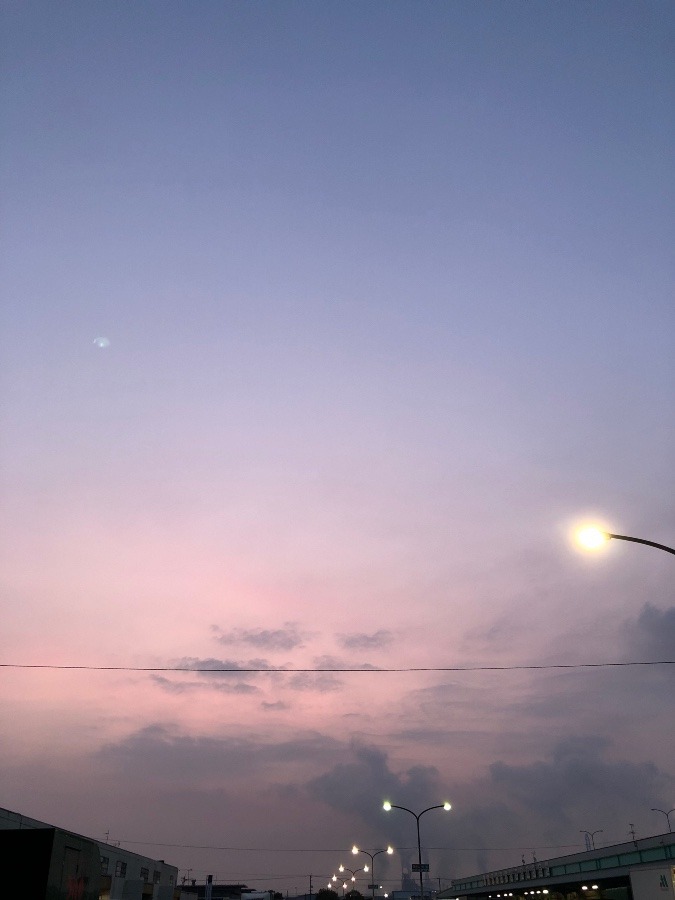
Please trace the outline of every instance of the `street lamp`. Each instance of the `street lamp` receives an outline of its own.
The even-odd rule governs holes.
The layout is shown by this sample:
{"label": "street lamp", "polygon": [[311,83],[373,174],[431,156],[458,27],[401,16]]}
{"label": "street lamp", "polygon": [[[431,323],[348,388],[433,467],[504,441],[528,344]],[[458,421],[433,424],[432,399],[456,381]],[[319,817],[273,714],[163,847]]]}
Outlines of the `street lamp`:
{"label": "street lamp", "polygon": [[584,833],[587,837],[592,849],[595,850],[594,835],[598,833],[602,833],[602,828],[597,830],[593,831],[580,830],[580,833]]}
{"label": "street lamp", "polygon": [[[372,853],[366,850],[360,849],[355,844],[352,848],[352,854],[356,855],[359,853],[364,853],[370,857],[371,861],[371,888],[373,900],[374,900],[376,886],[374,876],[374,858],[378,855],[385,853],[389,855],[393,854],[394,850],[390,845],[385,849],[378,850]],[[366,872],[368,867],[367,866],[363,868]]]}
{"label": "street lamp", "polygon": [[367,872],[370,870],[366,864],[364,867],[354,870],[347,868],[341,863],[338,870],[341,873],[345,871],[351,873],[351,881],[354,882],[356,881],[356,874],[362,871]]}
{"label": "street lamp", "polygon": [[575,531],[575,538],[577,543],[586,550],[595,550],[602,546],[605,542],[611,539],[627,541],[642,544],[659,549],[675,555],[675,548],[652,541],[640,538],[608,532],[595,526],[585,526]]}
{"label": "street lamp", "polygon": [[670,821],[670,815],[675,811],[675,807],[667,812],[663,810],[656,808],[652,808],[652,811],[656,811],[661,813],[665,815],[667,820],[669,833],[673,831]]}
{"label": "street lamp", "polygon": [[443,809],[448,812],[451,808],[451,804],[447,801],[443,804],[430,807],[417,814],[407,808],[392,804],[388,801],[383,802],[383,808],[386,812],[392,809],[399,809],[407,812],[414,816],[416,820],[417,832],[418,858],[418,868],[420,883],[420,900],[424,899],[421,847],[420,834],[420,818],[426,813],[434,809]]}
{"label": "street lamp", "polygon": [[[338,880],[337,875],[333,874],[332,879],[331,877],[331,882],[329,882],[329,887],[334,887],[338,886],[335,884]],[[342,885],[343,893],[343,898],[347,887],[347,883],[343,881]],[[353,877],[352,880],[356,880]],[[330,883],[332,882],[333,884]]]}
{"label": "street lamp", "polygon": [[[342,864],[339,864],[338,870],[340,873],[349,872],[352,885],[351,890],[353,890],[355,885],[356,879],[356,874],[361,871],[368,872],[368,867],[367,865],[361,868],[354,870],[350,869],[346,867]],[[343,893],[347,886],[346,880],[343,884]],[[335,874],[333,877],[334,882],[338,878]]]}

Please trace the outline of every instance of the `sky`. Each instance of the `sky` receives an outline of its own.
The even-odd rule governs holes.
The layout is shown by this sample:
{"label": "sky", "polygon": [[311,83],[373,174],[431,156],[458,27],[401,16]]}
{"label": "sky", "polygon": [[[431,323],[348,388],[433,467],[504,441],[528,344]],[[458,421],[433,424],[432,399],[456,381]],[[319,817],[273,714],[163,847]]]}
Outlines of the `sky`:
{"label": "sky", "polygon": [[664,0],[567,3],[310,0],[107,3],[3,0],[0,56],[2,303],[0,315],[0,689],[0,806],[173,863],[186,873],[292,894],[323,886],[340,863],[358,869],[349,848],[397,850],[376,860],[377,880],[394,889],[416,853],[415,822],[405,811],[383,812],[383,799],[417,812],[449,799],[452,811],[431,810],[420,822],[432,883],[583,849],[583,830],[602,830],[597,845],[662,833],[675,799],[675,666],[583,667],[594,663],[675,662],[674,557],[649,547],[610,540],[597,554],[581,553],[569,538],[576,524],[592,521],[611,531],[675,546],[675,309],[673,302],[675,83],[675,7]]}

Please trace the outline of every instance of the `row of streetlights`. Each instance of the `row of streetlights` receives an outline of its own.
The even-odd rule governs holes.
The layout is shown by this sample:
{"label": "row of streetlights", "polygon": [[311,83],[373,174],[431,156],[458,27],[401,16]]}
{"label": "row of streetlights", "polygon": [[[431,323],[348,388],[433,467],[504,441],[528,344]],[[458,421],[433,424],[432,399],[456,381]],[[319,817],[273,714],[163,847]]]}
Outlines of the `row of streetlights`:
{"label": "row of streetlights", "polygon": [[[451,804],[447,802],[429,807],[417,813],[408,808],[385,801],[382,808],[387,812],[393,809],[399,809],[412,815],[416,821],[418,856],[418,864],[412,868],[418,870],[420,885],[420,900],[424,899],[423,872],[428,870],[428,865],[423,867],[422,860],[420,826],[420,818],[428,812],[436,809],[451,810]],[[350,873],[352,882],[355,882],[357,873],[362,871],[371,873],[371,882],[369,886],[374,900],[376,887],[374,869],[374,861],[377,856],[384,853],[391,855],[394,851],[391,846],[372,852],[360,848],[354,844],[351,852],[355,855],[362,853],[366,854],[371,860],[371,866],[365,865],[361,868],[353,870],[340,864],[338,871],[342,873],[346,871]],[[593,831],[580,830],[588,839],[590,845],[595,849],[595,835],[603,832],[601,828]],[[671,814],[675,813],[675,807],[668,811],[652,807],[652,811],[659,812],[666,816],[669,833],[672,829],[670,819]],[[337,874],[332,876],[332,882],[338,882]],[[344,891],[347,887],[346,880],[342,885]],[[327,887],[332,887],[331,881]]]}
{"label": "row of streetlights", "polygon": [[[417,813],[405,807],[385,801],[382,808],[387,812],[396,809],[404,811],[410,814],[415,818],[416,822],[418,857],[418,863],[413,865],[413,871],[419,872],[420,890],[420,900],[424,898],[423,879],[423,872],[428,870],[428,865],[423,867],[422,860],[420,829],[420,820],[423,815],[432,810],[436,809],[451,810],[451,804],[447,802],[429,807]],[[338,869],[339,873],[349,872],[351,882],[355,882],[357,872],[371,872],[371,882],[369,886],[374,900],[377,885],[375,881],[375,858],[381,854],[393,854],[395,850],[391,846],[371,852],[354,845],[351,852],[355,855],[362,853],[368,856],[371,861],[370,867],[366,864],[362,868],[351,869],[341,864]],[[334,874],[328,884],[328,888],[333,888],[339,880],[337,874]],[[342,884],[343,894],[348,885],[346,880]]]}
{"label": "row of streetlights", "polygon": [[[611,539],[643,544],[675,555],[675,548],[649,540],[605,531],[595,526],[584,526],[576,531],[575,538],[578,544],[589,550],[596,550]],[[412,815],[416,821],[418,863],[412,867],[418,872],[420,884],[420,900],[424,899],[423,873],[428,870],[428,865],[423,866],[422,859],[420,828],[420,820],[423,815],[435,809],[448,811],[452,808],[449,802],[432,806],[417,813],[408,808],[385,801],[382,808],[388,812],[394,809],[402,810]],[[372,852],[360,848],[354,844],[352,854],[364,853],[371,858],[371,887],[373,900],[375,895],[374,861],[376,856],[385,853],[390,855],[394,852],[392,846]],[[369,867],[365,864],[361,869],[351,870],[340,864],[339,872],[347,871],[351,873],[351,881],[355,883],[357,871],[369,872]],[[652,808],[652,811],[660,812],[666,816],[669,831],[671,831],[670,815],[675,812],[675,808],[668,811]],[[603,830],[602,829],[590,832],[581,830],[595,849],[594,836]],[[331,882],[337,882],[337,875],[333,874]],[[345,881],[342,886],[344,891],[348,885]],[[328,887],[332,886],[330,881]]]}
{"label": "row of streetlights", "polygon": [[[374,881],[374,861],[377,856],[383,853],[393,854],[395,850],[391,846],[372,852],[362,849],[354,845],[351,852],[355,855],[362,853],[366,854],[371,860],[371,866],[365,865],[361,868],[351,869],[341,864],[338,869],[339,873],[349,872],[351,876],[351,881],[355,883],[357,872],[371,872],[371,883],[369,886],[372,892],[372,897],[375,898],[375,893],[376,885]],[[333,886],[331,882],[336,883],[339,879],[335,873],[328,885],[329,888]],[[347,887],[347,882],[345,881],[342,886],[344,891]]]}

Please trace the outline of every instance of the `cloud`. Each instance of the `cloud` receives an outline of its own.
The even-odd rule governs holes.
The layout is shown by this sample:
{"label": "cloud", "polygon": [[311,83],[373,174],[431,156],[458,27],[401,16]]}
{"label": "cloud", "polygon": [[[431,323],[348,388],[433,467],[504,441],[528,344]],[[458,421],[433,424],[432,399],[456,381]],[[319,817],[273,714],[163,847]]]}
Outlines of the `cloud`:
{"label": "cloud", "polygon": [[266,659],[255,658],[242,663],[231,660],[224,660],[213,658],[184,657],[174,661],[172,665],[179,669],[195,671],[208,677],[228,677],[239,672],[247,672],[251,674],[257,674],[249,672],[253,669],[258,670],[275,671],[284,667],[272,665]]}
{"label": "cloud", "polygon": [[297,623],[287,621],[281,629],[252,629],[236,628],[229,631],[224,631],[217,625],[212,626],[212,631],[217,635],[215,640],[225,645],[242,644],[270,651],[290,651],[304,646],[305,640],[309,637],[309,633],[304,632],[299,629]]}
{"label": "cloud", "polygon": [[626,657],[641,661],[670,660],[675,659],[675,605],[662,611],[649,602],[644,604],[640,613],[637,618],[625,622],[622,631],[626,646]]}
{"label": "cloud", "polygon": [[331,758],[341,746],[339,742],[329,736],[312,731],[287,740],[265,741],[251,735],[221,737],[195,736],[178,733],[173,724],[157,723],[138,730],[119,741],[107,743],[96,754],[97,758],[115,770],[137,780],[201,784],[217,782],[229,787],[234,779],[253,778],[262,783],[293,780],[292,773],[308,766],[314,767]]}
{"label": "cloud", "polygon": [[636,762],[612,758],[613,742],[602,735],[589,734],[562,739],[545,754],[526,764],[514,765],[497,759],[476,779],[451,782],[453,746],[452,735],[447,737],[448,774],[433,766],[411,766],[398,772],[391,767],[387,753],[377,746],[352,743],[350,759],[339,762],[330,769],[306,782],[305,789],[309,794],[339,812],[358,816],[364,823],[382,833],[398,847],[411,847],[410,817],[403,813],[382,813],[383,799],[417,812],[450,799],[454,807],[450,813],[434,812],[424,818],[424,844],[444,850],[431,851],[435,871],[471,873],[520,862],[521,855],[535,850],[540,859],[583,848],[579,828],[603,828],[608,843],[627,839],[619,823],[633,822],[643,835],[659,827],[650,810],[668,803],[675,786],[675,778],[651,762]]}
{"label": "cloud", "polygon": [[258,658],[242,662],[212,658],[184,657],[173,661],[172,665],[177,669],[196,672],[197,680],[186,680],[177,675],[173,677],[167,677],[154,674],[150,676],[155,684],[169,693],[178,694],[202,690],[212,690],[232,694],[249,694],[258,692],[259,688],[252,683],[261,673],[249,670],[277,671],[279,667],[271,665],[267,660]]}
{"label": "cloud", "polygon": [[581,819],[602,815],[606,820],[621,821],[622,814],[633,808],[633,813],[664,793],[665,789],[672,779],[651,763],[635,763],[622,760],[612,761],[604,758],[611,742],[606,738],[590,735],[585,737],[573,737],[559,743],[553,750],[552,759],[524,766],[511,766],[498,761],[490,767],[491,783],[504,797],[527,813],[548,819],[553,809],[559,826],[572,826]]}
{"label": "cloud", "polygon": [[413,766],[399,775],[390,770],[387,753],[376,746],[354,742],[351,747],[351,761],[339,763],[330,770],[306,783],[305,787],[309,794],[337,810],[357,814],[367,823],[381,830],[385,822],[392,834],[404,835],[405,831],[395,817],[385,820],[382,805],[386,798],[400,805],[413,804],[417,806],[431,805],[446,794],[447,789],[438,770],[431,766]]}
{"label": "cloud", "polygon": [[356,663],[333,656],[329,655],[324,655],[314,658],[314,664],[317,669],[346,670],[353,669],[377,671],[379,667],[375,666],[370,663]]}
{"label": "cloud", "polygon": [[160,688],[170,693],[179,694],[202,690],[213,690],[225,693],[240,694],[247,694],[259,692],[259,688],[245,681],[240,680],[234,681],[176,681],[154,674],[150,677]]}
{"label": "cloud", "polygon": [[393,639],[393,633],[387,630],[381,629],[372,633],[360,633],[338,634],[337,637],[338,642],[344,649],[357,650],[366,650],[379,649],[390,645]]}
{"label": "cloud", "polygon": [[[603,842],[609,844],[627,840],[628,822],[635,822],[639,833],[653,833],[656,825],[649,809],[669,800],[675,785],[675,779],[650,762],[637,763],[612,757],[612,741],[600,735],[569,736],[557,743],[546,756],[519,766],[497,761],[489,766],[485,775],[470,782],[456,784],[453,789],[453,819],[464,846],[486,849],[473,851],[473,867],[471,853],[447,852],[444,856],[444,866],[456,869],[460,863],[465,874],[519,863],[521,852],[528,856],[534,848],[539,859],[583,849],[580,828],[603,829]],[[459,843],[451,836],[449,846]],[[500,852],[488,848],[510,848]]]}
{"label": "cloud", "polygon": [[291,689],[297,691],[315,691],[321,693],[325,693],[340,690],[344,682],[335,675],[331,673],[324,673],[304,672],[295,674],[288,679],[287,686]]}

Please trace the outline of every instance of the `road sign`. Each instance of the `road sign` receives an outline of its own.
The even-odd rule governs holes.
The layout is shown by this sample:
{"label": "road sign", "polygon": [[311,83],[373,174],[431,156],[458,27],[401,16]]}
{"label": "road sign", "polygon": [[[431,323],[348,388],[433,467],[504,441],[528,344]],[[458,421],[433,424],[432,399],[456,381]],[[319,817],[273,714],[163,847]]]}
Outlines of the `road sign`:
{"label": "road sign", "polygon": [[378,884],[370,884],[367,886],[369,890],[375,890],[380,888],[382,886]]}
{"label": "road sign", "polygon": [[429,864],[418,864],[412,863],[412,872],[429,872]]}

